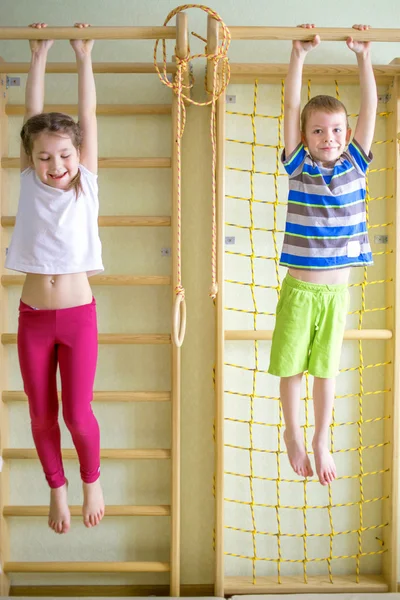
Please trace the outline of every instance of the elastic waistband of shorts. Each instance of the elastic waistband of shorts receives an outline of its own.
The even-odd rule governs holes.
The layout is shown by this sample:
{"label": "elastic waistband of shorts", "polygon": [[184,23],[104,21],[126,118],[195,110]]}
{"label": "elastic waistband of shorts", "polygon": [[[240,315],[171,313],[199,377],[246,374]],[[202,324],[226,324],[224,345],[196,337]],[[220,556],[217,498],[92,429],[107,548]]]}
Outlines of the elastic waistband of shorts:
{"label": "elastic waistband of shorts", "polygon": [[348,291],[348,284],[331,284],[333,285],[311,283],[302,281],[295,278],[288,273],[287,274],[283,282],[285,285],[297,290],[306,291],[316,294],[319,293],[331,293],[339,294]]}
{"label": "elastic waistband of shorts", "polygon": [[96,301],[94,297],[92,297],[92,301],[89,303],[66,308],[44,309],[38,309],[27,304],[21,300],[19,304],[19,312],[28,313],[38,314],[43,315],[59,313],[67,314],[75,311],[84,311],[93,306],[96,306]]}

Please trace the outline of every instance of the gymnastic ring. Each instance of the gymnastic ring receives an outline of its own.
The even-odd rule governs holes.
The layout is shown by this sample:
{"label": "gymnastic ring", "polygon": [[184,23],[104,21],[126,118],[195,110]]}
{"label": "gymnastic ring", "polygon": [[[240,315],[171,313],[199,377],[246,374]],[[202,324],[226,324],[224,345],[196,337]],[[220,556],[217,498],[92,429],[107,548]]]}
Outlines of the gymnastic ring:
{"label": "gymnastic ring", "polygon": [[173,309],[173,329],[172,331],[173,341],[176,347],[181,347],[185,336],[186,326],[186,306],[184,294],[179,293],[176,297]]}

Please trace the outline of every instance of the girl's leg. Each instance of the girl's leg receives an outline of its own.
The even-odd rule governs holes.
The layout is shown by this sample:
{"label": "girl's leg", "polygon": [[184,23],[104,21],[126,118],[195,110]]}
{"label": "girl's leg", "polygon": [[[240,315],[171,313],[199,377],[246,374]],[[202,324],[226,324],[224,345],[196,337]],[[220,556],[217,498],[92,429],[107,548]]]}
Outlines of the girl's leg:
{"label": "girl's leg", "polygon": [[49,525],[56,533],[66,533],[70,526],[70,515],[67,499],[66,481],[62,464],[60,431],[58,421],[58,401],[56,383],[57,355],[54,342],[53,327],[51,311],[35,311],[22,303],[20,311],[18,334],[18,352],[21,372],[24,384],[24,389],[28,397],[31,425],[34,442],[48,483],[51,489]]}
{"label": "girl's leg", "polygon": [[299,422],[301,384],[303,373],[298,374],[290,377],[281,378],[280,383],[280,395],[285,424],[284,440],[286,445],[289,459],[291,466],[296,473],[304,477],[312,476],[313,472],[311,466],[306,450],[304,440],[304,435]]}
{"label": "girl's leg", "polygon": [[91,403],[93,395],[93,387],[97,361],[97,329],[96,308],[94,303],[59,311],[58,332],[60,343],[58,352],[62,387],[63,413],[65,422],[70,432],[79,457],[81,478],[83,482],[84,499],[83,512],[84,522],[87,527],[97,525],[104,515],[104,502],[100,485],[100,436],[98,423],[93,413]]}
{"label": "girl's leg", "polygon": [[314,402],[315,424],[315,431],[312,444],[313,448],[316,469],[319,480],[322,485],[326,485],[332,482],[336,477],[336,469],[333,458],[328,449],[328,445],[329,427],[331,422],[335,391],[335,378],[320,378],[314,377],[313,396]]}

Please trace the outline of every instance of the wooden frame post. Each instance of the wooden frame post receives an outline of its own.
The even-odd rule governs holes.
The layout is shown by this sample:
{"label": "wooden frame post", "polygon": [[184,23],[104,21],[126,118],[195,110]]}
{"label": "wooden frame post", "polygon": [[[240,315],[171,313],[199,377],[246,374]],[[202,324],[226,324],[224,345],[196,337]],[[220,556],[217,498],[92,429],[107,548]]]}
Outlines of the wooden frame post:
{"label": "wooden frame post", "polygon": [[[7,388],[7,351],[3,344],[0,344],[0,391],[1,395],[0,404],[0,452],[2,464],[0,466],[0,596],[9,596],[10,582],[8,575],[4,571],[4,566],[9,560],[9,546],[8,525],[3,513],[4,506],[9,503],[9,467],[7,462],[3,462],[3,450],[8,447],[8,432],[9,428],[8,415],[8,407],[3,401],[3,393]],[[1,71],[3,60],[0,60],[0,158],[7,152],[8,140],[8,122],[6,114],[7,93],[6,74]],[[7,289],[0,285],[0,310],[1,334],[5,333],[7,329],[8,312]],[[1,215],[7,214],[7,191],[6,172],[0,168],[0,196]],[[0,231],[1,265],[0,272],[4,273],[7,233],[5,229],[1,226]]]}
{"label": "wooden frame post", "polygon": [[[172,472],[171,493],[171,566],[170,595],[179,597],[180,591],[180,413],[181,381],[181,348],[172,343],[172,390],[171,397],[172,423],[171,468]],[[178,172],[178,162],[177,147],[175,138],[177,130],[178,110],[180,110],[177,100],[177,96],[173,93],[172,102],[172,215],[171,221],[172,249],[172,305],[175,301],[175,290],[177,283],[177,247],[178,225],[178,185],[177,178],[181,176],[181,172]],[[181,12],[177,14],[176,23],[177,34],[175,51],[178,58],[185,58],[188,54],[188,33],[187,14]]]}
{"label": "wooden frame post", "polygon": [[398,363],[399,357],[400,331],[398,306],[400,299],[400,279],[399,272],[400,242],[399,235],[400,231],[399,156],[400,106],[400,79],[397,75],[389,89],[390,99],[387,106],[389,114],[387,121],[387,139],[393,139],[393,143],[388,146],[387,155],[387,165],[390,169],[387,173],[387,216],[386,221],[393,224],[389,230],[388,243],[387,269],[386,278],[388,282],[386,286],[386,305],[392,307],[386,313],[386,328],[393,331],[393,338],[386,343],[386,357],[388,364],[385,375],[385,389],[391,390],[385,394],[385,415],[390,415],[389,419],[385,421],[385,439],[391,443],[385,447],[384,458],[384,468],[390,470],[385,478],[384,496],[389,496],[389,501],[384,503],[384,521],[389,523],[389,527],[384,529],[383,542],[388,551],[383,558],[383,572],[390,592],[397,592],[398,530],[398,521],[397,517],[399,497],[398,491],[399,479],[398,473],[399,467],[398,454],[399,416],[398,398],[400,378],[400,372]]}

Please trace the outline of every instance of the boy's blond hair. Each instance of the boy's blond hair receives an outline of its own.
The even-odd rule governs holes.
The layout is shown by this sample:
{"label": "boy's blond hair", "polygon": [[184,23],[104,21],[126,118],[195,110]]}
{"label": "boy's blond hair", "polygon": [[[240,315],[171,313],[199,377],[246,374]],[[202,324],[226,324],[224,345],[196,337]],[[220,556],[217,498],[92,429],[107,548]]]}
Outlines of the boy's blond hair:
{"label": "boy's blond hair", "polygon": [[346,118],[346,127],[349,128],[348,117],[346,108],[342,102],[331,96],[325,95],[317,95],[310,100],[304,107],[301,113],[301,131],[304,135],[308,118],[312,112],[319,111],[329,113],[344,113]]}

